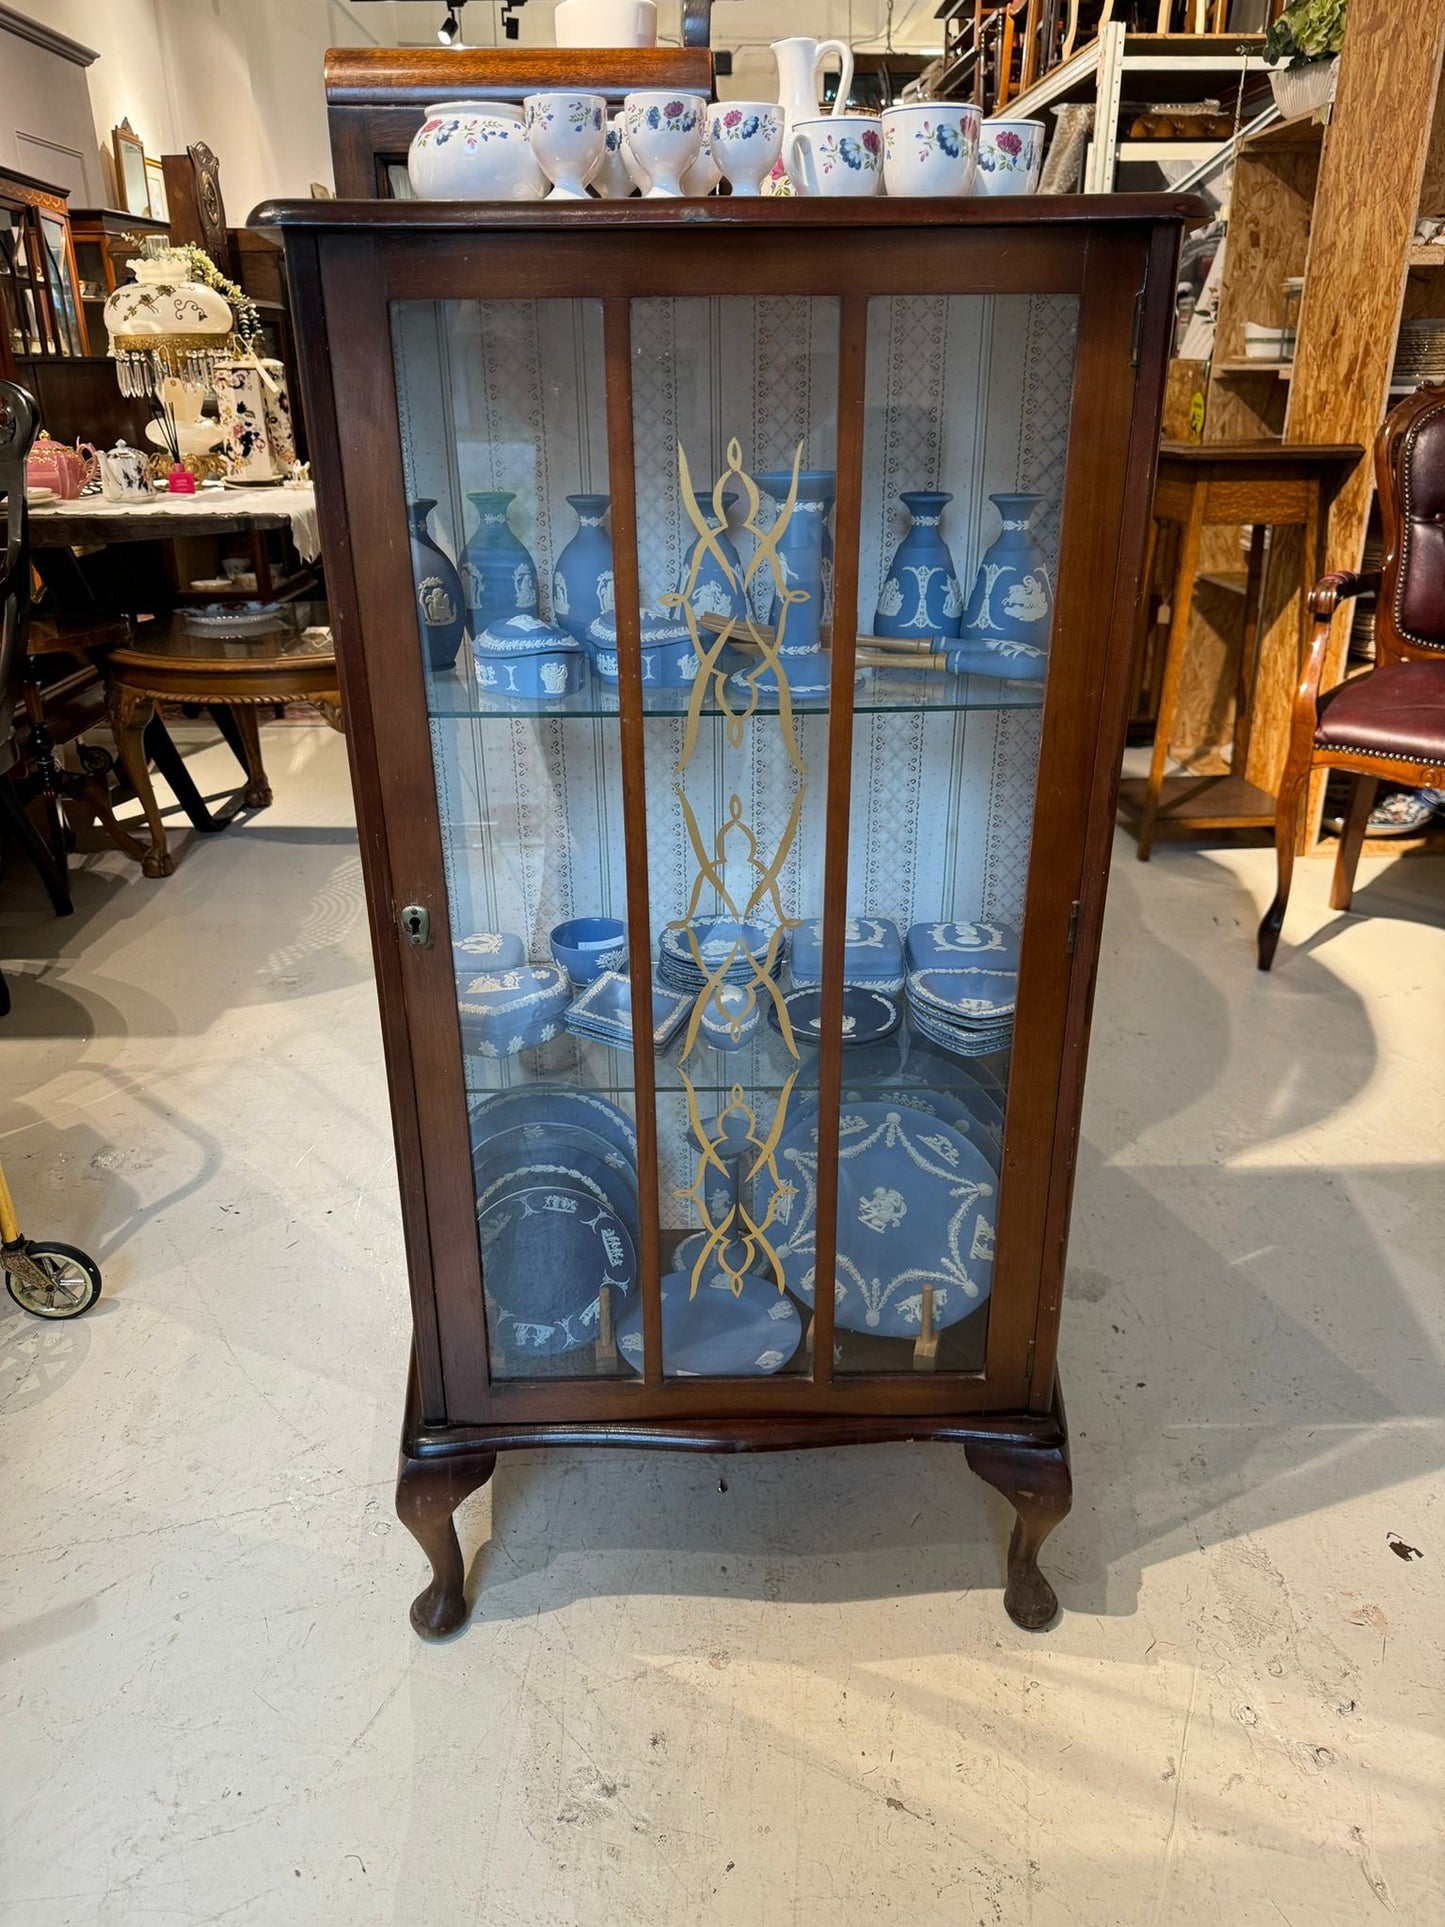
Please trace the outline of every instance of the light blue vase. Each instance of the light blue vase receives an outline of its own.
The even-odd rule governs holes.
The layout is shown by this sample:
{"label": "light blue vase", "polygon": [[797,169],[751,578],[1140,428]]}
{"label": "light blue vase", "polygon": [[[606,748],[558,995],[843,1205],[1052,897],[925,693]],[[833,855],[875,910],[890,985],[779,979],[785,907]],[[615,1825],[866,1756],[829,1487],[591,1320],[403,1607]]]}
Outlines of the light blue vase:
{"label": "light blue vase", "polygon": [[[710,491],[695,492],[694,499],[705,522],[714,533],[716,544],[725,559],[724,567],[709,547],[704,549],[689,603],[697,616],[709,615],[744,621],[749,606],[742,589],[743,566],[724,519],[721,529],[717,525]],[[703,538],[697,535],[686,553],[677,585],[679,594],[685,591],[695,555],[703,545]],[[724,518],[737,497],[729,492],[723,499]]]}
{"label": "light blue vase", "polygon": [[465,634],[463,586],[454,565],[429,531],[428,520],[436,500],[424,497],[408,504],[410,552],[420,628],[427,660],[432,669],[448,669],[455,663]]}
{"label": "light blue vase", "polygon": [[579,528],[557,558],[553,578],[553,619],[578,640],[584,640],[591,624],[614,607],[613,559],[609,532],[602,526],[610,503],[607,495],[579,494],[565,498],[578,517]]}
{"label": "light blue vase", "polygon": [[880,592],[873,632],[889,638],[957,638],[963,613],[963,599],[950,552],[940,532],[942,512],[953,496],[939,491],[910,491],[899,496],[911,519],[909,528],[892,561]]}
{"label": "light blue vase", "polygon": [[982,674],[1012,680],[1042,680],[1045,675],[1054,596],[1044,555],[1029,530],[1031,517],[1044,498],[1036,493],[992,494],[1003,528],[983,556],[965,609],[959,645],[947,652],[948,667],[957,673]]}
{"label": "light blue vase", "polygon": [[467,494],[478,515],[478,523],[463,551],[460,571],[466,596],[470,630],[474,636],[489,622],[520,613],[536,614],[538,598],[537,570],[530,554],[508,524],[507,509],[516,496],[514,491],[494,490]]}
{"label": "light blue vase", "polygon": [[[826,594],[831,590],[831,547],[826,524],[836,491],[835,472],[802,470],[797,477],[797,493],[791,517],[779,540],[776,551],[788,588],[803,591],[806,599],[788,604],[779,653],[791,694],[796,697],[826,696],[829,684],[829,659],[821,650]],[[756,485],[782,508],[793,482],[790,470],[756,475]],[[775,591],[767,620],[776,633],[784,609]],[[755,681],[759,691],[773,693],[777,680],[769,667]]]}

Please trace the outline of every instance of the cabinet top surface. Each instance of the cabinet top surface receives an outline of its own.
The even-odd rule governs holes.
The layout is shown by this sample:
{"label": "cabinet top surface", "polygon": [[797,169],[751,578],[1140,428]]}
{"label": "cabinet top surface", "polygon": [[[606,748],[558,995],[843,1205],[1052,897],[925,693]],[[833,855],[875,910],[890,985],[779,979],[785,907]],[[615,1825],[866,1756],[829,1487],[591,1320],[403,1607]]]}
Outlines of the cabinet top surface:
{"label": "cabinet top surface", "polygon": [[368,229],[409,233],[501,231],[512,232],[634,228],[757,229],[952,228],[960,230],[1007,228],[1030,229],[1091,225],[1191,223],[1208,218],[1208,205],[1200,196],[1166,193],[940,199],[727,197],[690,201],[643,200],[533,203],[385,200],[297,200],[264,202],[250,214],[247,226],[333,230]]}

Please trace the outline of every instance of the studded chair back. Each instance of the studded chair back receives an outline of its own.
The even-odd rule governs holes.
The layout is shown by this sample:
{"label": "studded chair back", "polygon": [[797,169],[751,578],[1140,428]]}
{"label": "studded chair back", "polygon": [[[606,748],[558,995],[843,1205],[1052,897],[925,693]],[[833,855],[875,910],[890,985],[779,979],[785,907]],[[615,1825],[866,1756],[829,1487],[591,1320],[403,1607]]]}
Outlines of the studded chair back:
{"label": "studded chair back", "polygon": [[1384,558],[1376,609],[1375,636],[1377,659],[1384,661],[1445,656],[1445,386],[1430,386],[1398,405],[1388,416],[1376,444],[1376,479],[1384,533]]}

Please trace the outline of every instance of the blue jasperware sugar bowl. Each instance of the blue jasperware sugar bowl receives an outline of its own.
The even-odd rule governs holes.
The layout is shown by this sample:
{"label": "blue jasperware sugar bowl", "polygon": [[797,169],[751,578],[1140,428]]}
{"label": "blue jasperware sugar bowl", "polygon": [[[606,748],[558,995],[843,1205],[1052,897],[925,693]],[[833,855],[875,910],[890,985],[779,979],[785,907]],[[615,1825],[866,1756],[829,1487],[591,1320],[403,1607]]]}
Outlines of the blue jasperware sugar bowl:
{"label": "blue jasperware sugar bowl", "polygon": [[625,970],[627,961],[626,930],[621,920],[605,917],[582,917],[569,920],[554,928],[550,937],[550,948],[555,962],[576,986],[590,984],[605,972]]}
{"label": "blue jasperware sugar bowl", "polygon": [[582,689],[586,675],[586,658],[580,644],[563,630],[529,614],[515,614],[489,622],[473,640],[478,685],[485,693],[504,700],[557,701]]}

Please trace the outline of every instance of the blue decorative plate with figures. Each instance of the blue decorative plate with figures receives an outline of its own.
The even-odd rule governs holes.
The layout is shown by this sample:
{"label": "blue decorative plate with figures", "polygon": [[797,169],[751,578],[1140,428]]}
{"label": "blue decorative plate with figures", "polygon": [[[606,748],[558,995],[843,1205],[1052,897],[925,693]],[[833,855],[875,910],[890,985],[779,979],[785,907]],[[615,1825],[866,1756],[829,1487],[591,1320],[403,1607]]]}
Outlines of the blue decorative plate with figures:
{"label": "blue decorative plate with figures", "polygon": [[[664,1374],[671,1377],[745,1377],[771,1375],[782,1369],[797,1349],[802,1329],[798,1306],[770,1279],[743,1273],[740,1294],[735,1296],[727,1273],[719,1269],[704,1272],[694,1293],[690,1272],[671,1272],[660,1279]],[[639,1375],[645,1367],[640,1293],[617,1314],[615,1329],[619,1352]]]}
{"label": "blue decorative plate with figures", "polygon": [[499,1353],[555,1356],[594,1343],[597,1334],[599,1292],[609,1289],[617,1300],[629,1293],[636,1277],[635,1249],[630,1235],[616,1214],[588,1193],[561,1185],[532,1185],[501,1196],[477,1217],[489,1335]]}
{"label": "blue decorative plate with figures", "polygon": [[637,1140],[632,1121],[619,1107],[598,1094],[563,1085],[543,1083],[524,1085],[493,1093],[471,1107],[472,1134],[475,1141],[515,1127],[578,1127],[594,1132],[625,1158],[635,1176],[637,1160]]}
{"label": "blue decorative plate with figures", "polygon": [[[846,985],[842,988],[841,1041],[846,1046],[874,1044],[890,1036],[901,1023],[901,1011],[893,999],[880,992]],[[813,986],[790,991],[783,1000],[795,1041],[817,1046],[822,1043],[822,990]],[[773,1028],[781,1033],[781,1021],[774,1003],[768,1010],[768,1019]]]}
{"label": "blue decorative plate with figures", "polygon": [[[888,1337],[916,1338],[921,1324],[924,1286],[932,1287],[932,1322],[937,1329],[959,1322],[986,1301],[991,1289],[997,1179],[983,1153],[956,1129],[919,1110],[884,1102],[845,1106],[840,1114],[835,1319],[837,1328]],[[811,1305],[814,1293],[818,1150],[816,1120],[806,1119],[785,1130],[778,1144],[780,1174],[796,1188],[794,1200],[784,1200],[786,1241],[778,1248],[788,1290]]]}

